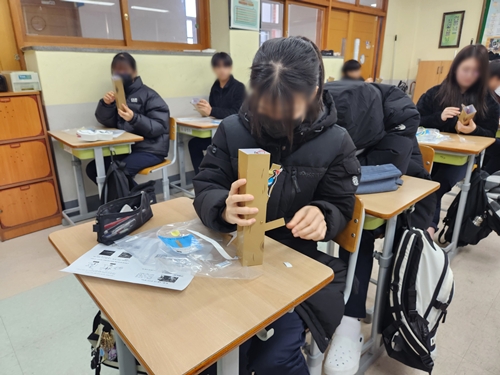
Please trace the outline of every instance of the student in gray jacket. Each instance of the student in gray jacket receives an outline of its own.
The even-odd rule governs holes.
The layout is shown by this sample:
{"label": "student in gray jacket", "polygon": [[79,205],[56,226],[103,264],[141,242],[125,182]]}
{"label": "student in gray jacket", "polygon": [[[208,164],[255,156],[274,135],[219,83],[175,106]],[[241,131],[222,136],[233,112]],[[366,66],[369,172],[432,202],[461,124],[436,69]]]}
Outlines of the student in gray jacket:
{"label": "student in gray jacket", "polygon": [[[163,161],[168,154],[169,148],[169,130],[170,112],[168,106],[158,93],[142,83],[141,79],[137,74],[137,68],[135,59],[129,53],[121,52],[114,57],[111,66],[112,74],[120,76],[123,82],[127,104],[117,109],[114,92],[110,91],[99,101],[95,114],[97,121],[107,127],[121,129],[144,137],[144,141],[132,145],[132,154],[115,156],[114,158],[125,162],[128,173],[133,177],[142,169],[155,165]],[[87,165],[86,171],[89,178],[95,182],[97,177],[95,162],[93,161]],[[107,169],[111,161],[109,157],[105,159]]]}

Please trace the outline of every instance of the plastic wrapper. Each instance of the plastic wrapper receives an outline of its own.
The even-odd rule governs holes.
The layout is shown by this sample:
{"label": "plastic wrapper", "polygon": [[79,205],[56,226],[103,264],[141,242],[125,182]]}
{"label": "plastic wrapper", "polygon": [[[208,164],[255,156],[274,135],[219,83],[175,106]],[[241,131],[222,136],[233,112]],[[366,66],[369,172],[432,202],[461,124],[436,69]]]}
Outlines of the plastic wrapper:
{"label": "plastic wrapper", "polygon": [[443,141],[450,140],[452,139],[449,136],[441,134],[439,130],[437,129],[428,129],[423,127],[419,127],[416,134],[417,140],[420,143],[433,144],[437,144]]}
{"label": "plastic wrapper", "polygon": [[172,273],[187,273],[196,276],[237,279],[254,279],[262,274],[262,266],[243,267],[236,256],[236,234],[224,234],[213,231],[203,225],[199,219],[189,221],[169,224],[159,228],[123,238],[115,243],[145,264],[155,265],[158,271],[164,271]]}

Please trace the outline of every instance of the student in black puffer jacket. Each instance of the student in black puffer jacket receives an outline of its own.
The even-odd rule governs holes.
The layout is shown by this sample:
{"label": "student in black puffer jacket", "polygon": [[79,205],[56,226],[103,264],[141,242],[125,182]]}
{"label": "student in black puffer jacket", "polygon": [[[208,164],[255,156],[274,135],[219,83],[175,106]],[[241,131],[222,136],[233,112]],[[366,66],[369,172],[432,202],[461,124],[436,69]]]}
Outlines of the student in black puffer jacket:
{"label": "student in black puffer jacket", "polygon": [[345,287],[346,268],[343,262],[317,250],[317,241],[332,239],[345,227],[353,212],[356,191],[361,168],[355,154],[355,147],[347,131],[336,125],[336,111],[331,95],[323,92],[324,72],[320,52],[312,42],[305,38],[291,37],[270,40],[264,43],[255,56],[251,70],[250,85],[253,93],[244,104],[239,114],[228,117],[221,124],[194,180],[195,196],[194,206],[203,223],[214,230],[228,232],[236,230],[236,225],[250,226],[254,220],[243,215],[255,213],[255,209],[237,206],[237,202],[247,200],[247,196],[235,193],[247,181],[238,179],[238,148],[261,148],[271,153],[271,162],[283,166],[283,171],[278,177],[267,205],[267,221],[284,217],[287,225],[269,232],[268,236],[332,268],[335,273],[334,281],[289,313],[269,326],[274,329],[274,336],[265,343],[254,337],[240,348],[241,374],[274,375],[278,374],[297,375],[309,374],[301,348],[305,341],[305,329],[309,328],[321,351],[325,351],[331,337],[343,314],[343,291]]}
{"label": "student in black puffer jacket", "polygon": [[[144,137],[144,140],[132,145],[132,154],[115,156],[115,159],[124,161],[129,174],[133,177],[142,169],[155,165],[163,161],[168,154],[169,148],[169,132],[170,112],[168,106],[158,93],[142,83],[141,79],[137,74],[136,60],[129,54],[123,51],[115,56],[111,65],[112,74],[122,76],[127,104],[124,108],[117,108],[115,100],[114,92],[108,92],[99,102],[95,114],[97,121],[106,127],[121,129]],[[96,182],[96,167],[93,160],[87,167],[86,171],[89,178]],[[106,170],[110,165],[110,157],[105,158]]]}

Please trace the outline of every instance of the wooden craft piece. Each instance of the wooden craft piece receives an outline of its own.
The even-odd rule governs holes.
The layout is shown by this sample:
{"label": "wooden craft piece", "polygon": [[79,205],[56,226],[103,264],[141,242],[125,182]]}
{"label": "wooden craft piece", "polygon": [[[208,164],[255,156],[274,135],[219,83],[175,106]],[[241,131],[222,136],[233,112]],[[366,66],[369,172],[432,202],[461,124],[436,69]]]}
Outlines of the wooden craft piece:
{"label": "wooden craft piece", "polygon": [[113,75],[112,80],[115,96],[115,98],[117,109],[121,109],[122,105],[123,104],[127,105],[126,100],[125,93],[122,79],[118,76],[114,76]]}
{"label": "wooden craft piece", "polygon": [[246,219],[255,218],[256,222],[252,226],[242,227],[238,226],[237,245],[237,254],[243,266],[248,266],[259,265],[263,263],[263,256],[265,232],[279,227],[285,225],[283,218],[266,223],[267,202],[273,186],[281,171],[281,166],[274,164],[269,171],[270,158],[270,154],[262,149],[240,149],[238,153],[238,169],[239,179],[245,178],[248,182],[240,189],[239,194],[250,194],[254,196],[254,201],[245,203],[245,205],[258,208],[259,212],[255,215],[246,215]]}

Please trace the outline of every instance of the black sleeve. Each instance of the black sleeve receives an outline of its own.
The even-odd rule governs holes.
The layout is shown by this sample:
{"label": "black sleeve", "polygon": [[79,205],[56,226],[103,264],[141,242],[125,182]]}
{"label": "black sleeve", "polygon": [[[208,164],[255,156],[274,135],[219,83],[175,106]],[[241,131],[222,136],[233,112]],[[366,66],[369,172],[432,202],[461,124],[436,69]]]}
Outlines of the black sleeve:
{"label": "black sleeve", "polygon": [[101,99],[98,104],[96,109],[95,116],[99,123],[106,127],[112,128],[116,128],[118,122],[117,116],[118,116],[115,102],[109,105],[107,104]]}
{"label": "black sleeve", "polygon": [[194,207],[203,224],[212,229],[221,232],[231,232],[236,230],[236,225],[231,225],[222,219],[222,213],[226,206],[224,201],[227,199],[231,185],[238,178],[234,174],[229,154],[224,126],[224,121],[219,126],[215,135],[200,166],[200,171],[193,180],[195,192]]}
{"label": "black sleeve", "polygon": [[318,186],[315,193],[314,201],[309,204],[321,209],[327,223],[327,231],[324,241],[332,240],[339,233],[343,230],[352,216],[354,208],[356,190],[359,183],[360,173],[360,163],[355,155],[356,149],[350,136],[346,131],[341,147],[341,152],[337,158],[333,161],[325,175]]}
{"label": "black sleeve", "polygon": [[148,98],[145,104],[145,110],[144,114],[135,113],[133,118],[129,123],[133,126],[135,134],[148,138],[156,138],[163,134],[169,134],[170,111],[168,106],[164,100],[156,93]]}
{"label": "black sleeve", "polygon": [[435,106],[435,96],[436,88],[432,88],[421,96],[417,103],[417,108],[420,114],[420,126],[428,128],[433,128],[438,129],[442,131],[446,131],[445,129],[450,127],[451,124],[454,129],[454,124],[451,123],[456,122],[456,118],[449,119],[446,121],[442,121],[441,117],[442,111]]}
{"label": "black sleeve", "polygon": [[[223,119],[231,115],[238,113],[242,105],[245,98],[245,87],[242,83],[238,83],[233,92],[231,99],[231,103],[229,108],[216,107],[212,106],[212,112],[209,114],[217,119]],[[211,103],[212,92],[209,100]]]}
{"label": "black sleeve", "polygon": [[498,104],[493,99],[488,98],[487,102],[488,108],[485,118],[481,119],[475,120],[476,126],[477,126],[475,131],[470,134],[474,135],[494,138],[499,127],[500,108]]}

